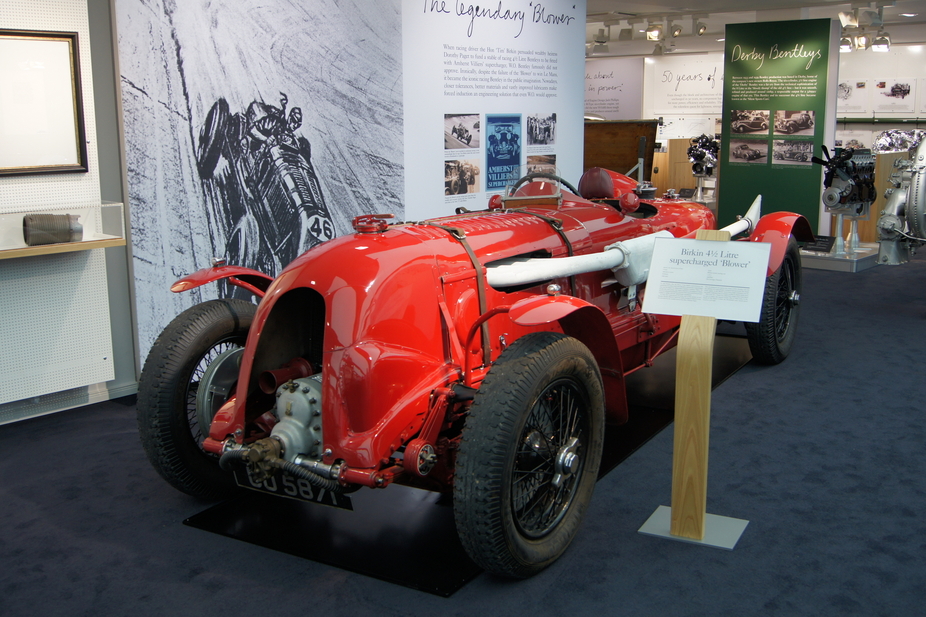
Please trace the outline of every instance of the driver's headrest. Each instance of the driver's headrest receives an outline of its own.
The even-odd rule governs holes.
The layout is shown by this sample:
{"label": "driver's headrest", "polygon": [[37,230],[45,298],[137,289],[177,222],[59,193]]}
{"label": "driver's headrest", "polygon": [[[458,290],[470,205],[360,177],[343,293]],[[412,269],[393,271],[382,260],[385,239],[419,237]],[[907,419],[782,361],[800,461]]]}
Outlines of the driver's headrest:
{"label": "driver's headrest", "polygon": [[581,196],[586,199],[615,199],[614,185],[613,181],[609,173],[605,169],[598,167],[594,167],[585,172],[581,177],[578,184],[578,190]]}

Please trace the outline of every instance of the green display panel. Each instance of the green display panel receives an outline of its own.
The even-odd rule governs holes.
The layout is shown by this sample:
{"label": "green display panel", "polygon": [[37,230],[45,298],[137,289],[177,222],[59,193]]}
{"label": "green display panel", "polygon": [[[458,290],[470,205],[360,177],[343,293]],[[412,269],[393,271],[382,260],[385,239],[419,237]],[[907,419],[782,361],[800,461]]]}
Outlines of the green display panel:
{"label": "green display panel", "polygon": [[830,19],[728,25],[726,29],[719,199],[719,225],[723,226],[734,221],[737,214],[743,214],[758,194],[763,196],[763,213],[785,210],[800,213],[806,217],[814,230],[818,229],[822,175],[822,167],[811,163],[811,156],[821,156],[824,135],[831,27]]}

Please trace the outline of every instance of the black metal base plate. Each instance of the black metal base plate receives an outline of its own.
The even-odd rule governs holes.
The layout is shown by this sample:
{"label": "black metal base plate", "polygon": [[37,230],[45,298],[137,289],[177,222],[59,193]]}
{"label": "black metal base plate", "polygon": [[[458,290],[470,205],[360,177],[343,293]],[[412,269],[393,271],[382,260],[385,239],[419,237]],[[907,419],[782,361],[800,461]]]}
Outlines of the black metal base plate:
{"label": "black metal base plate", "polygon": [[[438,494],[394,484],[385,490],[362,489],[351,495],[354,511],[349,511],[249,492],[214,506],[185,520],[184,524],[228,537],[448,598],[482,571],[468,558],[457,537],[450,499]],[[628,396],[631,407],[630,420],[624,425],[607,427],[600,479],[672,422],[675,389],[666,386],[675,382],[675,355],[673,351],[660,357],[655,364],[628,377]],[[714,388],[751,359],[746,341],[738,337],[718,336],[715,341],[713,380]]]}

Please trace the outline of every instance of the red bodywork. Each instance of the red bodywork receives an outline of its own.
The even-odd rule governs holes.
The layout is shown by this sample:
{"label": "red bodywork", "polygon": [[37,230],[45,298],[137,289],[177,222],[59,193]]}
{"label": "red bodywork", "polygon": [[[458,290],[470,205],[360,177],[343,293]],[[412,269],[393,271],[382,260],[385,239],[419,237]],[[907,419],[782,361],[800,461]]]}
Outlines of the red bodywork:
{"label": "red bodywork", "polygon": [[[278,369],[294,358],[306,358],[315,373],[322,372],[323,463],[343,462],[340,481],[381,487],[398,478],[439,490],[450,488],[459,421],[490,367],[507,345],[530,331],[561,331],[587,344],[598,362],[605,386],[608,421],[619,424],[628,418],[624,376],[652,363],[654,358],[675,344],[680,317],[643,314],[639,302],[631,303],[609,269],[542,282],[525,289],[495,289],[485,283],[485,269],[494,262],[518,256],[557,258],[603,251],[605,245],[666,229],[678,238],[716,227],[714,215],[703,205],[677,200],[624,198],[628,215],[608,203],[590,201],[564,191],[562,203],[464,213],[423,223],[386,225],[364,220],[355,233],[320,244],[294,260],[265,291],[251,327],[242,359],[236,394],[216,413],[203,448],[220,454],[227,442],[246,443],[266,436],[266,420],[275,398],[256,387],[259,374]],[[795,214],[779,213],[765,217],[748,239],[773,244],[769,272],[777,270],[792,232],[800,238],[811,233],[805,220]],[[262,293],[259,273],[212,269],[188,277],[185,288],[226,277],[245,280]],[[426,479],[402,463],[425,443],[436,450],[439,462]],[[636,187],[634,180],[610,172],[613,194],[605,196],[618,201]],[[553,193],[548,182],[529,182],[517,194],[527,196]],[[561,295],[547,295],[547,284],[559,284]]]}

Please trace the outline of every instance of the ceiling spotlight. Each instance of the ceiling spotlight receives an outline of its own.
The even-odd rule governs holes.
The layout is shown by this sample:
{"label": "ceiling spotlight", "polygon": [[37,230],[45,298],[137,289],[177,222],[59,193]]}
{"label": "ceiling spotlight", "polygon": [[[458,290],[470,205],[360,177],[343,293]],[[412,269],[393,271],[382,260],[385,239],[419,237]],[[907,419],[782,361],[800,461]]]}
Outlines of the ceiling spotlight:
{"label": "ceiling spotlight", "polygon": [[856,49],[863,50],[867,50],[871,43],[870,37],[863,31],[855,37],[855,45]]}
{"label": "ceiling spotlight", "polygon": [[879,9],[873,8],[856,8],[857,21],[859,26],[868,26],[879,27],[883,25],[883,8]]}
{"label": "ceiling spotlight", "polygon": [[888,52],[890,49],[890,36],[882,30],[878,32],[878,34],[873,40],[871,44],[871,48],[873,52]]}
{"label": "ceiling spotlight", "polygon": [[676,25],[670,24],[669,27],[669,31],[672,37],[674,38],[679,36],[680,35],[682,31],[682,27],[680,25]]}
{"label": "ceiling spotlight", "polygon": [[858,27],[858,18],[855,12],[839,12],[838,14],[842,27]]}
{"label": "ceiling spotlight", "polygon": [[633,36],[633,28],[624,28],[620,30],[618,36],[618,41],[627,41],[632,40]]}
{"label": "ceiling spotlight", "polygon": [[701,22],[697,22],[694,30],[697,36],[702,36],[707,31],[708,27],[705,23]]}
{"label": "ceiling spotlight", "polygon": [[652,41],[657,41],[662,39],[663,35],[663,26],[660,24],[654,24],[649,26],[646,30],[646,36],[647,40]]}
{"label": "ceiling spotlight", "polygon": [[659,56],[663,55],[664,51],[664,47],[661,43],[657,43],[654,48],[653,53],[653,55],[658,56]]}
{"label": "ceiling spotlight", "polygon": [[843,36],[840,40],[840,48],[839,50],[841,53],[845,53],[853,51],[853,44],[851,38],[847,36]]}

